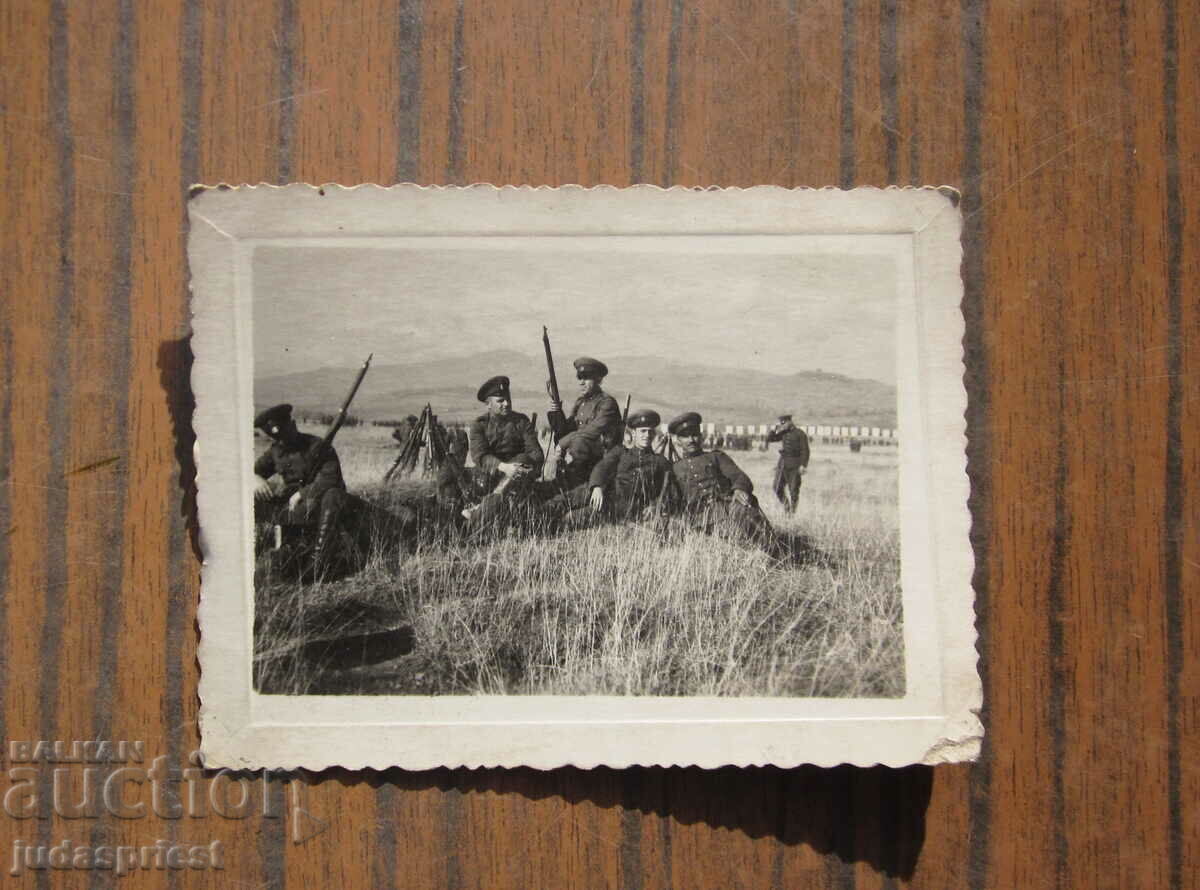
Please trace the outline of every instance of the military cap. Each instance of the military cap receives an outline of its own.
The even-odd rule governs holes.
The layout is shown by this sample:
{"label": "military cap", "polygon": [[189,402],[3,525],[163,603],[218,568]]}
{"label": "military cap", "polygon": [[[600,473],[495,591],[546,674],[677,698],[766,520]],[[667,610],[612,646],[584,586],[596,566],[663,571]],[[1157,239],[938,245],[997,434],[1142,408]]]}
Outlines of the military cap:
{"label": "military cap", "polygon": [[793,420],[793,415],[789,413],[780,414],[778,418],[779,422],[787,422]]}
{"label": "military cap", "polygon": [[255,427],[269,432],[272,426],[282,428],[291,421],[293,408],[291,404],[284,403],[276,405],[261,412],[256,417],[254,423]]}
{"label": "military cap", "polygon": [[668,432],[672,435],[683,435],[691,433],[699,433],[702,420],[701,414],[695,412],[687,412],[674,418],[668,425]]}
{"label": "military cap", "polygon": [[489,396],[496,396],[509,397],[510,393],[510,381],[508,377],[503,375],[497,375],[484,382],[477,392],[477,400],[481,402],[485,402]]}
{"label": "military cap", "polygon": [[649,409],[645,409],[630,414],[625,424],[630,428],[653,427],[658,427],[661,422],[661,418],[657,411]]}
{"label": "military cap", "polygon": [[608,376],[608,368],[604,363],[596,359],[584,356],[574,360],[573,364],[576,370],[577,377],[582,378],[598,379]]}

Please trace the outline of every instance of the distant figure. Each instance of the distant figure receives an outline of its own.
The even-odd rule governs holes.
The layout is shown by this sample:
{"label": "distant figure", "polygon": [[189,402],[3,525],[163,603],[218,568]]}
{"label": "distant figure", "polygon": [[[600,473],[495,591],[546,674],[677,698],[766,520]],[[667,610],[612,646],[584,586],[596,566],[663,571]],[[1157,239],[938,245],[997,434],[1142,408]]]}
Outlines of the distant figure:
{"label": "distant figure", "polygon": [[305,536],[313,536],[313,567],[319,571],[328,563],[337,531],[339,518],[347,499],[346,488],[337,454],[332,447],[321,449],[322,438],[297,431],[290,404],[280,404],[263,411],[255,418],[254,425],[270,437],[272,444],[254,463],[254,473],[259,478],[254,493],[255,520],[259,522],[301,528]]}
{"label": "distant figure", "polygon": [[568,490],[586,481],[592,469],[608,449],[622,442],[622,424],[620,407],[612,396],[603,391],[601,385],[608,372],[607,366],[599,360],[588,357],[580,357],[574,361],[579,393],[569,417],[564,414],[561,403],[550,400],[547,420],[558,439],[558,479],[562,488]]}
{"label": "distant figure", "polygon": [[782,414],[771,428],[767,437],[767,443],[779,441],[782,445],[775,473],[773,489],[776,496],[787,512],[794,513],[797,507],[799,490],[810,459],[810,447],[807,433],[795,426],[791,414]]}
{"label": "distant figure", "polygon": [[857,438],[852,438],[849,443],[849,448],[852,453],[860,453],[862,448],[862,441]]}
{"label": "distant figure", "polygon": [[701,446],[701,414],[689,412],[675,417],[667,427],[681,456],[671,469],[679,486],[684,516],[693,528],[711,533],[719,530],[766,544],[773,540],[773,529],[761,510],[753,492],[753,483],[733,460],[721,451],[704,452]]}
{"label": "distant figure", "polygon": [[393,430],[392,436],[402,447],[408,442],[413,430],[417,426],[419,419],[414,415],[410,414]]}

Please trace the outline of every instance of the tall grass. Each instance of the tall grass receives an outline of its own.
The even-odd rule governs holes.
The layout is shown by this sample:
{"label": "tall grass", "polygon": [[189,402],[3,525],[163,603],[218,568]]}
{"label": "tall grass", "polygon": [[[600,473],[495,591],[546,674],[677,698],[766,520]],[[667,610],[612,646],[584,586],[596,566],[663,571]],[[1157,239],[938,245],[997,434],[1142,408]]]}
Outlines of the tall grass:
{"label": "tall grass", "polygon": [[[774,455],[732,454],[756,482],[756,490],[776,527],[795,545],[783,559],[742,543],[674,527],[661,531],[639,526],[610,526],[556,535],[517,535],[498,540],[464,541],[454,536],[425,533],[398,544],[379,535],[361,572],[337,582],[297,585],[266,579],[257,586],[257,684],[263,692],[308,693],[800,696],[899,696],[904,690],[895,456],[818,452],[801,494],[801,508],[794,517],[782,514],[768,490]],[[375,503],[385,503],[389,494],[361,479],[359,493]],[[372,652],[357,661],[343,657],[346,646]]]}

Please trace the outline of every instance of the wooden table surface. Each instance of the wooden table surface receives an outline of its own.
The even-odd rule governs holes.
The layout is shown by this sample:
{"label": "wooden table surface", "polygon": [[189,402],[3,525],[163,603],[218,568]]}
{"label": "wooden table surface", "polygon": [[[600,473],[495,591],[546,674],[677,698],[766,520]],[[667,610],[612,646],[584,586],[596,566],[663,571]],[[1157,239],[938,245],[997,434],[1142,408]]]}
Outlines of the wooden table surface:
{"label": "wooden table surface", "polygon": [[[283,818],[0,818],[0,868],[9,869],[13,843],[153,844],[156,839],[223,844],[224,872],[140,870],[120,886],[837,887],[1153,888],[1194,884],[1200,857],[1198,742],[1200,671],[1200,304],[1200,14],[1195,3],[830,0],[607,0],[550,2],[255,0],[10,0],[0,5],[2,212],[0,499],[0,705],[5,740],[142,739],[147,755],[181,767],[197,744],[197,596],[184,200],[189,183],[248,182],[809,185],[955,184],[964,194],[974,545],[987,738],[980,763],[930,769],[676,769],[326,773],[268,785],[270,806],[300,805]],[[11,878],[14,885],[106,886],[111,874],[85,870]],[[149,801],[145,787],[128,784],[125,799]],[[7,749],[0,785],[15,786]]]}

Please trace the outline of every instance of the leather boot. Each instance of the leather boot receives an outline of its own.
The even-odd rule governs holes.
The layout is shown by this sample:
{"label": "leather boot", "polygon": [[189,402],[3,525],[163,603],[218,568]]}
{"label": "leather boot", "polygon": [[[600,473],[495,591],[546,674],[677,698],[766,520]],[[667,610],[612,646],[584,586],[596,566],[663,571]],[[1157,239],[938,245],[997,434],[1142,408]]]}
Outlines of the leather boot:
{"label": "leather boot", "polygon": [[328,498],[322,503],[317,525],[313,553],[313,567],[315,578],[320,579],[329,571],[335,558],[338,542],[338,517],[340,504],[334,499]]}

